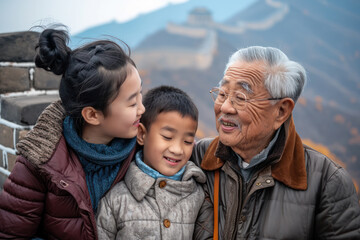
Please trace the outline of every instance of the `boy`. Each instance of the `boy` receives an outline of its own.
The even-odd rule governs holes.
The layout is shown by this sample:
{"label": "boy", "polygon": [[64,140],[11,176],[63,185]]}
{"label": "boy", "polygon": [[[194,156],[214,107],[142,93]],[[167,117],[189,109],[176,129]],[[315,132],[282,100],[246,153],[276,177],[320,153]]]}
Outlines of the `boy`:
{"label": "boy", "polygon": [[117,184],[100,202],[97,218],[98,233],[99,239],[192,239],[195,221],[199,210],[204,200],[204,195],[201,184],[205,182],[205,174],[189,160],[192,153],[198,122],[198,110],[188,95],[179,89],[167,86],[162,86],[150,90],[144,97],[143,103],[146,110],[140,121],[137,142],[143,148],[136,153],[135,160],[131,164],[126,174],[124,181]]}

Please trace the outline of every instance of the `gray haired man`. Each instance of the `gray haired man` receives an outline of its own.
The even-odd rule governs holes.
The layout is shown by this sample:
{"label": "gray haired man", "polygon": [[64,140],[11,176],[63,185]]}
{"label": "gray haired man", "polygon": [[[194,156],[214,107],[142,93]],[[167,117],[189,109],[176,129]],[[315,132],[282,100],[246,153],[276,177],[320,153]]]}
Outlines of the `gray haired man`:
{"label": "gray haired man", "polygon": [[[198,217],[194,238],[200,239],[360,239],[360,212],[359,201],[352,180],[346,171],[324,155],[303,144],[295,129],[292,114],[295,104],[301,93],[306,80],[306,72],[300,64],[289,60],[283,52],[275,48],[249,47],[235,52],[231,57],[219,86],[210,91],[214,104],[218,137],[211,139],[202,139],[194,148],[193,159],[207,174],[207,182],[204,186],[207,197]],[[219,176],[217,181],[215,175]]]}

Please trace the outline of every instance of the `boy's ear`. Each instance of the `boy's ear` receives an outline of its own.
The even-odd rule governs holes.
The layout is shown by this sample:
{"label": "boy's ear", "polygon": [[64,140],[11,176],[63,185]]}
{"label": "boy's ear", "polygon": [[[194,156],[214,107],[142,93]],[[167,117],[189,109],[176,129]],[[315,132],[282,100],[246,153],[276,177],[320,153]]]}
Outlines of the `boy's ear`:
{"label": "boy's ear", "polygon": [[89,107],[84,107],[81,112],[82,116],[87,123],[93,125],[98,125],[100,124],[102,119],[103,119],[103,114],[102,112],[97,110],[92,107],[88,106]]}
{"label": "boy's ear", "polygon": [[146,130],[145,126],[141,123],[139,123],[137,137],[137,143],[142,146],[144,145],[144,141],[146,134]]}

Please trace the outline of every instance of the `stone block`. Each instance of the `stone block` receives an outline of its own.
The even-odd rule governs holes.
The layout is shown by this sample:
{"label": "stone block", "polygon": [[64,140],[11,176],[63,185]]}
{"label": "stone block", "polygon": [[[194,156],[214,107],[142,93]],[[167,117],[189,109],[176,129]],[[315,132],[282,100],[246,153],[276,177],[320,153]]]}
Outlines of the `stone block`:
{"label": "stone block", "polygon": [[14,148],[14,135],[13,133],[14,129],[2,124],[0,124],[0,144],[6,147],[10,148]]}
{"label": "stone block", "polygon": [[26,96],[22,96],[3,98],[1,104],[1,116],[2,118],[15,123],[23,125],[34,125],[38,117],[43,110],[51,103],[59,99],[59,94],[54,94],[52,95]]}
{"label": "stone block", "polygon": [[8,168],[7,170],[11,172],[14,167],[16,160],[17,156],[10,153],[7,153],[8,163]]}
{"label": "stone block", "polygon": [[16,145],[20,140],[24,138],[26,134],[31,130],[27,129],[21,129],[23,130],[18,129],[14,129],[15,133],[14,138],[15,136],[15,144],[14,149],[16,149]]}
{"label": "stone block", "polygon": [[27,32],[22,32],[4,33],[0,34],[0,61],[7,62],[34,62],[34,58],[36,53],[35,51],[35,47],[38,41],[40,33],[31,31],[25,31]]}
{"label": "stone block", "polygon": [[26,136],[26,134],[30,131],[28,130],[20,130],[18,133],[18,134],[17,138],[18,136],[17,141],[16,143]]}
{"label": "stone block", "polygon": [[9,67],[0,67],[0,94],[12,92],[20,92],[28,90],[30,90],[29,68]]}
{"label": "stone block", "polygon": [[61,76],[53,74],[54,73],[46,71],[43,69],[39,68],[35,68],[34,77],[34,88],[38,90],[55,90],[59,89],[60,82],[61,78]]}

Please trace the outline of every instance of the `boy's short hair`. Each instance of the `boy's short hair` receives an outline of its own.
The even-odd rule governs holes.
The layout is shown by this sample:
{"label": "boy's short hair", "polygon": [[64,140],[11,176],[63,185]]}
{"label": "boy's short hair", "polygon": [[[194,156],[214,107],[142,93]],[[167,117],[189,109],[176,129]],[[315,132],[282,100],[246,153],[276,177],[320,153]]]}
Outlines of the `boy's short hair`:
{"label": "boy's short hair", "polygon": [[183,91],[177,88],[170,86],[160,86],[150,90],[144,95],[143,100],[143,104],[145,108],[145,113],[141,116],[140,122],[149,130],[151,125],[156,119],[159,114],[165,112],[175,111],[179,113],[184,117],[187,116],[191,117],[194,121],[198,122],[198,110],[196,106],[190,97]]}

